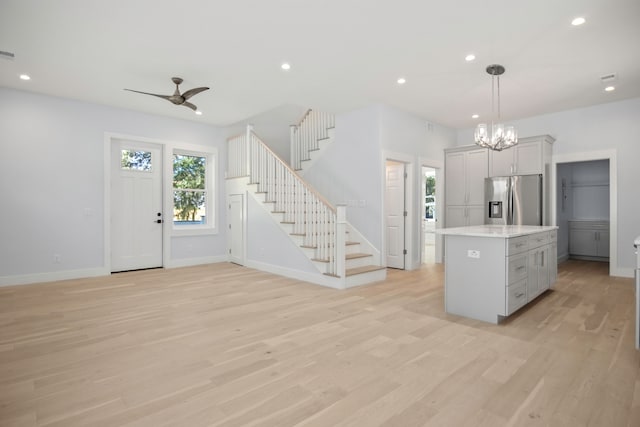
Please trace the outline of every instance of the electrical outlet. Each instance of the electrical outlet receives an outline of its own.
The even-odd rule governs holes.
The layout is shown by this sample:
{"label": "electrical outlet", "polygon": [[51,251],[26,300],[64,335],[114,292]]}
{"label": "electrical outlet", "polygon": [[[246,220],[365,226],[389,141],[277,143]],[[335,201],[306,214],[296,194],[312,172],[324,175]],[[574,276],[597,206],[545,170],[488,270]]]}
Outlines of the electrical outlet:
{"label": "electrical outlet", "polygon": [[470,258],[480,259],[480,251],[476,250],[468,250],[468,254],[466,255]]}

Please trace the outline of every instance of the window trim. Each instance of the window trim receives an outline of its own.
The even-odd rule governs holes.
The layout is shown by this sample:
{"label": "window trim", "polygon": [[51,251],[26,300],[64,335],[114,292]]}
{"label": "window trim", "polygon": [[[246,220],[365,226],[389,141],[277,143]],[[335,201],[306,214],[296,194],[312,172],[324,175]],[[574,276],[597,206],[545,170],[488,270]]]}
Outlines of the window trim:
{"label": "window trim", "polygon": [[[217,225],[218,220],[217,215],[217,198],[216,175],[218,166],[217,162],[218,158],[216,150],[191,149],[174,146],[171,150],[170,155],[170,175],[168,175],[168,187],[170,191],[168,199],[168,203],[170,206],[170,228],[172,236],[189,236],[211,234],[218,234]],[[174,165],[174,155],[202,157],[206,158],[205,177],[205,191],[207,194],[205,202],[205,211],[207,216],[207,220],[206,224],[189,224],[175,225],[173,216],[174,208],[173,197],[175,189],[173,181]]]}

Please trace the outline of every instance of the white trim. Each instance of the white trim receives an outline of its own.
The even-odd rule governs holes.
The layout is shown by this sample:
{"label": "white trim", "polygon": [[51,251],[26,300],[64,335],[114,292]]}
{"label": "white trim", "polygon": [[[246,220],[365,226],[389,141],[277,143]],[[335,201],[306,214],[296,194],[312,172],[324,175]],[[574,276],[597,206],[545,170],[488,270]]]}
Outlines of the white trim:
{"label": "white trim", "polygon": [[413,242],[414,230],[414,224],[416,216],[414,206],[415,208],[414,182],[415,180],[415,161],[414,156],[407,154],[383,150],[382,163],[382,183],[381,212],[383,212],[383,220],[381,223],[382,232],[381,247],[381,264],[386,265],[386,253],[385,228],[386,224],[385,203],[384,193],[386,188],[386,161],[393,161],[405,164],[405,171],[407,178],[405,181],[405,208],[407,211],[407,216],[405,222],[405,248],[408,252],[405,256],[405,270],[413,270],[419,267],[419,259],[416,266],[414,262],[414,246]]}
{"label": "white trim", "polygon": [[609,177],[610,231],[610,253],[609,274],[612,276],[629,277],[633,277],[633,270],[618,267],[617,246],[618,239],[617,224],[618,215],[617,212],[617,195],[618,191],[617,184],[617,149],[583,152],[559,154],[552,155],[552,165],[550,173],[550,184],[551,192],[550,196],[551,216],[551,225],[556,225],[557,213],[556,199],[557,177],[557,165],[563,163],[568,163],[597,160],[609,160]]}
{"label": "white trim", "polygon": [[77,279],[93,277],[106,276],[110,275],[110,271],[105,268],[90,268],[92,269],[68,270],[53,272],[39,273],[23,275],[7,276],[0,277],[0,287],[6,286],[36,284],[46,282],[50,282],[64,280]]}
{"label": "white trim", "polygon": [[[173,154],[196,157],[204,157],[207,163],[205,169],[205,176],[206,186],[204,190],[207,194],[205,210],[207,218],[207,222],[203,225],[180,225],[176,226],[173,221],[173,215],[171,215],[171,219],[166,221],[170,229],[170,234],[172,237],[185,236],[193,236],[218,234],[218,215],[217,213],[218,203],[216,187],[218,168],[219,163],[217,149],[213,148],[198,150],[194,150],[193,147],[187,149],[173,145],[167,157],[169,164],[167,168],[170,172],[167,176],[173,177]],[[168,208],[168,212],[173,212],[174,207],[172,202],[174,189],[173,186],[173,178],[167,183],[170,188]]]}
{"label": "white trim", "polygon": [[[420,179],[422,179],[422,167],[425,167],[435,169],[436,177],[436,193],[437,197],[436,202],[436,221],[435,228],[437,229],[442,228],[444,221],[444,165],[444,161],[429,158],[419,157],[418,161],[420,169]],[[443,263],[443,248],[444,236],[440,234],[436,233],[435,263]],[[420,240],[420,263],[422,263],[422,252],[424,248],[423,236]],[[422,221],[422,215],[425,214],[421,211],[423,207],[420,203],[420,218]],[[420,184],[420,190],[422,187]]]}
{"label": "white trim", "polygon": [[[103,241],[104,252],[103,257],[103,269],[110,273],[111,269],[111,246],[110,242],[111,202],[111,143],[116,139],[161,145],[163,162],[162,168],[163,208],[163,217],[167,218],[167,212],[173,212],[173,183],[171,178],[173,174],[173,150],[205,154],[214,158],[211,180],[213,195],[211,199],[213,204],[212,210],[214,217],[211,227],[186,230],[175,230],[172,223],[173,214],[170,215],[172,221],[163,223],[163,268],[183,263],[170,260],[172,238],[187,236],[199,236],[219,234],[218,196],[225,193],[219,186],[218,174],[222,165],[217,148],[196,144],[177,141],[163,140],[133,135],[110,132],[104,132],[103,161],[104,180],[103,185],[104,198],[103,202],[104,206]],[[195,263],[186,265],[199,265],[203,258],[195,258],[181,261]],[[226,254],[223,257],[226,262]]]}

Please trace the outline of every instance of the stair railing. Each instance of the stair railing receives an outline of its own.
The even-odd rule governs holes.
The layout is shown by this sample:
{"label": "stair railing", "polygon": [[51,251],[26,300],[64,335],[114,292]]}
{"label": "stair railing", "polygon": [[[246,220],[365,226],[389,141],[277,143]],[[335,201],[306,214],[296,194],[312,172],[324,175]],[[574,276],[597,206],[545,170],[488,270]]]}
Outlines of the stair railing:
{"label": "stair railing", "polygon": [[292,235],[301,236],[303,241],[302,246],[315,249],[315,260],[327,263],[326,274],[339,277],[345,277],[345,258],[346,224],[344,206],[334,207],[320,194],[308,184],[287,164],[253,133],[251,126],[247,126],[246,134],[228,138],[228,165],[227,178],[249,176],[249,183],[257,185],[257,192],[265,194],[265,202],[273,203],[272,212],[283,212],[283,223],[292,224]]}
{"label": "stair railing", "polygon": [[291,165],[294,170],[301,170],[301,160],[309,160],[311,151],[319,149],[319,141],[328,137],[328,130],[335,127],[335,117],[331,114],[317,111],[309,109],[298,123],[290,126],[291,145],[290,149],[291,153]]}

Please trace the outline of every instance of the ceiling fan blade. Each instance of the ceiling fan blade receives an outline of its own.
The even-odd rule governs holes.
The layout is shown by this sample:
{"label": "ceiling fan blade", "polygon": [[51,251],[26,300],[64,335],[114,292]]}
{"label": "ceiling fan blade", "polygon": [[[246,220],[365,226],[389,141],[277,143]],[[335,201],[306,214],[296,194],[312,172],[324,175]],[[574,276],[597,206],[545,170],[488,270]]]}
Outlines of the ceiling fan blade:
{"label": "ceiling fan blade", "polygon": [[194,88],[187,91],[182,94],[182,97],[186,100],[199,93],[209,89],[208,87],[200,87],[198,88]]}
{"label": "ceiling fan blade", "polygon": [[145,94],[161,98],[166,99],[171,101],[171,96],[167,95],[163,95],[150,93],[134,90],[128,89],[124,89],[124,90],[142,94]]}
{"label": "ceiling fan blade", "polygon": [[186,101],[181,104],[181,105],[185,106],[195,111],[197,111],[197,106],[189,102]]}

